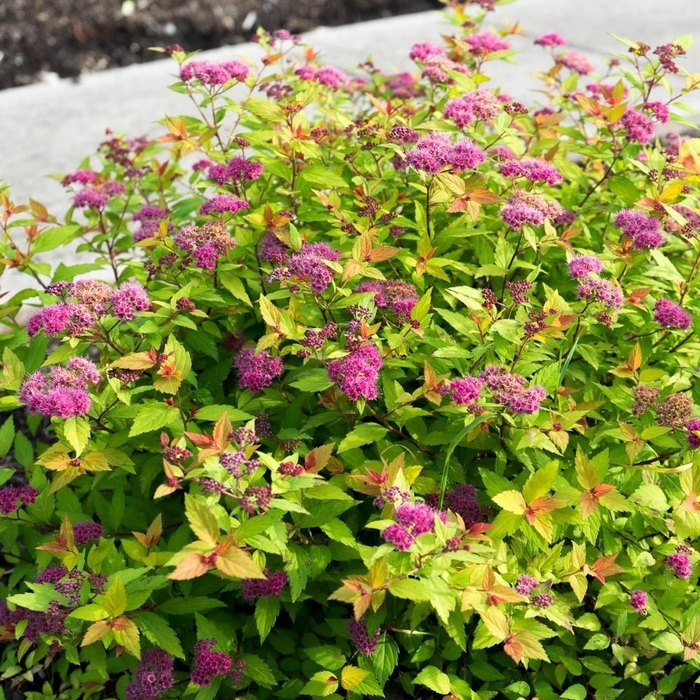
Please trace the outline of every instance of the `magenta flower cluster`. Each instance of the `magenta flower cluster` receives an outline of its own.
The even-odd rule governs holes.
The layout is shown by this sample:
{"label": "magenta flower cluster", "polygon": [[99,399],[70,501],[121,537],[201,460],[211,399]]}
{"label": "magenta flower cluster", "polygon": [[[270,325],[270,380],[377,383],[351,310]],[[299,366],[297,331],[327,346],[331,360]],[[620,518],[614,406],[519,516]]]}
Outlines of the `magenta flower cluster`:
{"label": "magenta flower cluster", "polygon": [[530,415],[538,412],[542,401],[546,398],[546,390],[538,384],[526,389],[526,379],[521,375],[508,372],[503,366],[489,365],[478,377],[491,392],[493,400],[508,409],[513,413]]}
{"label": "magenta flower cluster", "polygon": [[[425,504],[404,503],[396,509],[395,518],[396,522],[386,528],[383,532],[384,539],[395,546],[398,551],[408,551],[418,536],[434,531],[435,517],[440,513],[431,507]],[[444,520],[444,512],[441,516]]]}
{"label": "magenta flower cluster", "polygon": [[363,282],[356,288],[356,292],[373,292],[375,305],[380,309],[388,309],[396,315],[399,321],[410,321],[411,312],[419,298],[415,286],[410,283],[397,280],[385,280],[383,281],[375,281]]}
{"label": "magenta flower cluster", "polygon": [[[154,205],[146,204],[137,212],[133,213],[132,220],[139,223],[140,227],[133,235],[134,241],[137,242],[151,237],[159,230],[161,222],[168,216],[168,211],[158,206]],[[171,226],[169,223],[168,227],[170,230]]]}
{"label": "magenta flower cluster", "polygon": [[192,670],[190,677],[191,682],[200,686],[209,686],[213,677],[228,674],[231,668],[232,660],[228,655],[222,652],[212,651],[216,644],[216,640],[211,638],[198,641],[195,646],[195,653]]}
{"label": "magenta flower cluster", "polygon": [[661,232],[658,219],[638,211],[630,210],[622,210],[616,216],[614,220],[614,225],[618,228],[622,229],[624,235],[632,239],[634,247],[638,249],[656,248],[663,244],[665,240]]}
{"label": "magenta flower cluster", "polygon": [[472,406],[477,399],[479,398],[483,382],[480,378],[467,375],[463,378],[451,381],[449,385],[449,392],[453,401],[457,405],[461,405]]}
{"label": "magenta flower cluster", "polygon": [[263,572],[267,578],[265,579],[243,579],[241,583],[241,589],[243,597],[247,602],[252,603],[262,597],[276,597],[280,595],[288,581],[287,575],[284,571],[280,571],[272,573],[266,568]]}
{"label": "magenta flower cluster", "polygon": [[498,51],[507,50],[510,48],[509,44],[496,35],[491,32],[483,31],[466,37],[464,41],[470,46],[475,53],[480,53],[484,54]]}
{"label": "magenta flower cluster", "polygon": [[647,613],[648,597],[646,592],[637,589],[632,591],[629,598],[630,605],[635,612],[643,615]]}
{"label": "magenta flower cluster", "polygon": [[83,358],[77,357],[70,360],[67,367],[54,366],[48,375],[38,371],[30,375],[24,382],[18,394],[19,400],[26,405],[29,412],[64,418],[85,415],[90,409],[91,401],[88,391],[88,383],[97,384],[100,380],[100,374],[93,363]]}
{"label": "magenta flower cluster", "polygon": [[306,281],[313,292],[319,294],[325,291],[333,280],[334,272],[326,262],[337,262],[340,257],[339,252],[324,243],[305,244],[301,250],[289,256],[286,248],[271,232],[263,240],[260,253],[261,258],[275,262],[281,262],[286,263],[286,267],[279,267],[273,270],[268,276],[268,282],[287,281],[293,278]]}
{"label": "magenta flower cluster", "polygon": [[359,620],[352,618],[348,624],[348,632],[359,653],[367,655],[372,655],[376,650],[379,638],[381,634],[381,630],[376,630],[372,637],[369,637],[366,622],[363,617]]}
{"label": "magenta flower cluster", "polygon": [[234,183],[255,181],[260,177],[264,169],[263,164],[238,156],[234,156],[226,165],[220,164],[213,165],[208,168],[207,173],[208,178],[216,181],[219,186],[224,186],[232,182]]}
{"label": "magenta flower cluster", "polygon": [[686,330],[691,326],[692,318],[681,306],[662,298],[657,301],[654,307],[654,320],[665,328],[673,328]]}
{"label": "magenta flower cluster", "polygon": [[[75,207],[80,209],[87,208],[92,208],[97,210],[101,210],[105,208],[112,197],[119,196],[125,192],[125,183],[113,181],[98,182],[93,178],[79,190],[75,193],[73,202]],[[73,179],[69,177],[63,179],[63,184],[81,183],[81,179]]]}
{"label": "magenta flower cluster", "polygon": [[103,528],[100,524],[88,522],[76,523],[73,528],[74,534],[74,541],[77,546],[81,546],[91,542],[96,542],[103,536]]}
{"label": "magenta flower cluster", "polygon": [[543,47],[547,47],[562,46],[566,45],[566,41],[559,34],[554,32],[544,34],[537,38],[534,42],[535,44]]}
{"label": "magenta flower cluster", "polygon": [[692,572],[692,564],[689,556],[684,549],[679,547],[674,553],[667,557],[666,562],[667,566],[673,571],[675,577],[685,579],[689,579]]}
{"label": "magenta flower cluster", "polygon": [[125,688],[125,700],[156,700],[172,688],[175,682],[173,675],[174,661],[170,655],[161,649],[154,648],[148,650],[144,653],[131,681]]}
{"label": "magenta flower cluster", "polygon": [[378,386],[379,372],[383,363],[380,353],[374,345],[365,345],[354,350],[344,357],[330,362],[328,368],[328,376],[338,387],[340,391],[353,401],[363,398],[367,400],[375,400],[378,396]]}
{"label": "magenta flower cluster", "polygon": [[569,51],[561,55],[557,56],[557,62],[572,71],[582,75],[586,75],[591,73],[595,70],[595,66],[581,53],[574,51]]}
{"label": "magenta flower cluster", "polygon": [[225,256],[235,245],[235,241],[230,235],[224,223],[218,220],[208,222],[201,226],[190,225],[182,228],[172,241],[191,256],[195,265],[201,269],[208,270],[213,270],[220,258]]}
{"label": "magenta flower cluster", "polygon": [[484,90],[477,90],[459,97],[449,100],[443,112],[443,116],[448,119],[452,119],[459,128],[464,128],[476,119],[480,119],[486,121],[496,116],[500,111],[500,104],[497,98],[490,91]]}
{"label": "magenta flower cluster", "polygon": [[543,182],[549,185],[554,186],[562,181],[563,177],[559,171],[547,161],[540,159],[525,159],[519,160],[511,159],[504,163],[499,169],[500,174],[512,178],[523,177],[533,182]]}
{"label": "magenta flower cluster", "polygon": [[651,119],[641,111],[629,108],[625,112],[620,121],[624,128],[627,136],[630,140],[643,145],[648,144],[654,136],[655,132],[655,128]]}
{"label": "magenta flower cluster", "polygon": [[603,269],[603,264],[601,260],[595,256],[580,255],[573,258],[568,262],[568,270],[572,279],[576,280],[588,277],[591,274],[599,274]]}
{"label": "magenta flower cluster", "polygon": [[446,167],[458,172],[475,169],[487,159],[484,151],[469,139],[460,140],[453,144],[449,136],[442,133],[433,133],[419,139],[414,149],[407,151],[406,156],[406,163],[413,168],[432,174],[436,174]]}
{"label": "magenta flower cluster", "polygon": [[409,52],[409,58],[416,61],[425,62],[430,56],[444,56],[445,52],[444,48],[430,42],[425,41],[414,43]]}
{"label": "magenta flower cluster", "polygon": [[686,426],[687,434],[687,441],[691,448],[695,449],[700,448],[700,418],[690,419]]}
{"label": "magenta flower cluster", "polygon": [[128,282],[123,284],[111,294],[110,301],[113,313],[120,321],[125,321],[132,320],[138,312],[146,311],[150,309],[150,301],[147,293],[143,286],[138,283]]}
{"label": "magenta flower cluster", "polygon": [[539,587],[540,583],[538,580],[531,576],[524,574],[519,576],[514,587],[517,593],[524,595],[529,595],[535,589]]}
{"label": "magenta flower cluster", "polygon": [[546,200],[543,196],[522,190],[516,190],[506,203],[501,210],[501,217],[506,224],[515,230],[519,230],[525,225],[540,226],[547,218],[554,220],[563,214],[563,209],[558,203]]}
{"label": "magenta flower cluster", "polygon": [[295,73],[301,80],[308,81],[314,81],[337,90],[348,82],[346,74],[341,70],[332,66],[325,66],[317,68],[310,65],[306,65],[296,69]]}
{"label": "magenta flower cluster", "polygon": [[445,504],[447,508],[460,516],[463,520],[466,528],[469,528],[478,523],[483,522],[485,515],[483,507],[479,504],[477,490],[472,484],[460,484],[445,494]]}
{"label": "magenta flower cluster", "polygon": [[242,82],[246,80],[249,74],[249,69],[246,64],[238,60],[233,59],[225,62],[213,62],[198,60],[192,60],[184,64],[181,68],[180,77],[183,82],[190,82],[196,80],[204,85],[211,86],[218,86],[226,84],[232,80],[236,80]]}
{"label": "magenta flower cluster", "polygon": [[7,515],[16,511],[23,505],[32,505],[35,501],[38,492],[35,488],[28,485],[17,486],[11,485],[0,488],[0,514]]}
{"label": "magenta flower cluster", "polygon": [[232,195],[226,194],[218,194],[205,202],[200,208],[200,213],[203,215],[228,214],[235,214],[240,211],[249,209],[249,203],[246,201]]}
{"label": "magenta flower cluster", "polygon": [[568,264],[569,273],[572,278],[579,281],[578,292],[579,298],[589,301],[597,301],[612,309],[619,309],[624,303],[624,296],[621,289],[613,283],[598,276],[603,269],[602,261],[594,256],[577,256],[570,260]]}
{"label": "magenta flower cluster", "polygon": [[234,365],[238,373],[238,384],[241,389],[248,389],[255,394],[270,385],[276,377],[280,376],[283,370],[283,364],[280,358],[271,356],[266,349],[257,354],[253,348],[243,348],[235,358]]}

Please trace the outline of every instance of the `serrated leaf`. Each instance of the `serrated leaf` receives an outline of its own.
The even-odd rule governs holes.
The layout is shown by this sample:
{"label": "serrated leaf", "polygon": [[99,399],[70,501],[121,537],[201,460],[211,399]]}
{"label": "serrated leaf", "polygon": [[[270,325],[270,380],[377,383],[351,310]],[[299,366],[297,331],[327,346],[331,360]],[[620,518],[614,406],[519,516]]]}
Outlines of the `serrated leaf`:
{"label": "serrated leaf", "polygon": [[442,695],[448,695],[451,691],[449,678],[446,674],[434,666],[427,666],[414,678],[413,683],[423,685],[433,691]]}
{"label": "serrated leaf", "polygon": [[413,601],[430,601],[434,594],[426,587],[424,583],[416,579],[404,578],[406,579],[399,579],[390,583],[389,588],[389,592],[396,597]]}
{"label": "serrated leaf", "polygon": [[353,691],[370,675],[369,671],[353,666],[345,666],[341,673],[341,684],[344,689],[348,691]]}
{"label": "serrated leaf", "polygon": [[277,596],[259,597],[256,602],[254,616],[261,643],[264,641],[272,629],[280,611],[280,601]]}
{"label": "serrated leaf", "polygon": [[136,415],[132,426],[129,433],[129,437],[133,437],[141,434],[155,431],[176,422],[180,419],[180,415],[177,409],[164,403],[150,403],[142,406]]}
{"label": "serrated leaf", "polygon": [[524,515],[527,509],[527,504],[524,497],[520,492],[513,490],[507,490],[492,496],[492,500],[503,509],[511,513],[518,515]]}
{"label": "serrated leaf", "polygon": [[162,649],[171,655],[177,658],[184,659],[185,657],[181,644],[175,632],[165,620],[161,616],[154,612],[141,611],[136,619],[139,628],[145,637],[156,646]]}
{"label": "serrated leaf", "polygon": [[185,513],[191,529],[200,540],[210,545],[214,546],[218,542],[219,536],[219,526],[214,515],[197,497],[187,494],[185,496]]}
{"label": "serrated leaf", "polygon": [[123,581],[119,576],[115,576],[103,596],[102,606],[109,616],[114,618],[118,617],[126,610],[127,602],[127,593]]}
{"label": "serrated leaf", "polygon": [[354,428],[341,442],[338,448],[338,454],[348,450],[368,444],[377,442],[385,436],[388,431],[387,428],[375,423],[361,423]]}
{"label": "serrated leaf", "polygon": [[89,422],[84,418],[76,416],[71,416],[65,420],[64,427],[64,437],[74,450],[78,457],[86,447],[91,434],[91,430]]}

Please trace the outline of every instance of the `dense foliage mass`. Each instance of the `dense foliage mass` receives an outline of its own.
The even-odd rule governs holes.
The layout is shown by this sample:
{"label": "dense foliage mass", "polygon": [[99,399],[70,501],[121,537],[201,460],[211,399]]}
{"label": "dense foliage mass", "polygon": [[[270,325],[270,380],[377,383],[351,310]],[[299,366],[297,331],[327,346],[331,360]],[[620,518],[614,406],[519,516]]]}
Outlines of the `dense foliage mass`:
{"label": "dense foliage mass", "polygon": [[[471,7],[453,2],[457,29],[444,46],[420,42],[411,49],[416,71],[388,76],[368,62],[361,78],[320,63],[313,50],[285,32],[259,35],[262,61],[209,63],[169,46],[180,75],[172,88],[197,107],[195,116],[167,117],[163,136],[153,141],[112,136],[61,183],[74,192],[74,205],[60,223],[39,202],[15,206],[5,188],[0,216],[4,275],[29,274],[34,285],[5,300],[1,409],[13,412],[0,427],[0,533],[5,559],[0,612],[3,680],[33,698],[268,698],[381,696],[389,688],[462,700],[497,698],[659,698],[697,677],[700,625],[696,543],[700,534],[700,390],[694,382],[699,362],[700,140],[660,134],[700,78],[681,68],[688,39],[655,48],[630,41],[599,78],[590,62],[553,33],[536,41],[552,58],[539,105],[524,105],[492,88],[487,77],[491,60],[511,60],[510,37],[482,29],[493,2],[479,0]],[[52,254],[74,243],[95,262],[51,265]]]}

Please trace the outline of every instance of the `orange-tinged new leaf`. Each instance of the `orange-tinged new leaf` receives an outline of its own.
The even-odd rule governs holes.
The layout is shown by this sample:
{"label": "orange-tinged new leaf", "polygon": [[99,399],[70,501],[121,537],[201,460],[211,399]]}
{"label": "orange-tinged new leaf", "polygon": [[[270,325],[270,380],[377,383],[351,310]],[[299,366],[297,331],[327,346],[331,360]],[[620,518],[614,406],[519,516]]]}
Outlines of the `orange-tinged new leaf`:
{"label": "orange-tinged new leaf", "polygon": [[371,262],[382,262],[390,259],[400,252],[400,248],[388,246],[379,246],[370,252],[369,258]]}
{"label": "orange-tinged new leaf", "polygon": [[208,562],[208,558],[198,553],[190,553],[183,558],[178,564],[175,569],[168,577],[173,580],[187,580],[199,577],[207,573],[211,567]]}
{"label": "orange-tinged new leaf", "polygon": [[353,610],[355,619],[359,620],[365,615],[371,604],[372,599],[372,595],[368,593],[360,596],[354,600],[353,605]]}
{"label": "orange-tinged new leaf", "polygon": [[549,662],[549,658],[543,646],[531,632],[523,631],[508,637],[504,645],[504,650],[516,663],[520,663],[524,659],[538,659]]}
{"label": "orange-tinged new leaf", "polygon": [[255,579],[266,579],[265,575],[249,553],[239,548],[232,546],[224,552],[218,555],[215,562],[216,568],[225,575],[236,578]]}
{"label": "orange-tinged new leaf", "polygon": [[625,569],[616,564],[615,561],[618,554],[602,556],[590,567],[584,567],[584,572],[597,578],[604,585],[606,577],[620,573],[624,573]]}
{"label": "orange-tinged new leaf", "polygon": [[542,496],[534,500],[527,508],[525,512],[525,516],[529,524],[533,525],[540,516],[547,514],[556,509],[562,506],[562,503],[555,498],[546,496]]}
{"label": "orange-tinged new leaf", "polygon": [[156,359],[150,352],[140,352],[124,356],[113,362],[111,366],[115,368],[137,370],[144,370],[152,368],[156,365]]}
{"label": "orange-tinged new leaf", "polygon": [[316,474],[326,467],[330,459],[335,443],[330,443],[325,445],[314,448],[306,457],[304,463],[306,471]]}
{"label": "orange-tinged new leaf", "polygon": [[89,645],[105,637],[111,630],[111,628],[107,621],[101,620],[103,621],[98,621],[92,624],[86,631],[81,642],[81,647]]}
{"label": "orange-tinged new leaf", "polygon": [[524,515],[527,509],[527,505],[523,496],[521,493],[515,490],[507,490],[496,495],[491,499],[504,510],[519,515]]}
{"label": "orange-tinged new leaf", "polygon": [[230,443],[228,436],[232,431],[232,426],[229,414],[225,411],[217,421],[214,428],[213,435],[214,443],[219,450],[223,452]]}
{"label": "orange-tinged new leaf", "polygon": [[637,342],[629,354],[627,362],[629,368],[634,371],[638,370],[642,365],[642,353],[640,344]]}
{"label": "orange-tinged new leaf", "polygon": [[592,489],[599,483],[600,479],[597,468],[591,460],[587,457],[579,446],[575,456],[575,466],[578,482],[580,486],[588,491]]}

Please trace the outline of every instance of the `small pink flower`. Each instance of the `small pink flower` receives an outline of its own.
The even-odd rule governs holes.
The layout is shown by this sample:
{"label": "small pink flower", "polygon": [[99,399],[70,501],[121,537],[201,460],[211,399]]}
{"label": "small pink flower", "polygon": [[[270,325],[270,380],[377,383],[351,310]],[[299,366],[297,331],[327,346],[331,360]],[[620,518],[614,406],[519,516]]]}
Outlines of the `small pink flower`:
{"label": "small pink flower", "polygon": [[574,72],[584,75],[592,73],[595,69],[595,66],[583,55],[575,51],[570,51],[557,57],[557,62]]}
{"label": "small pink flower", "polygon": [[150,300],[144,287],[138,283],[132,282],[128,282],[121,285],[118,290],[113,291],[110,300],[112,311],[117,318],[122,321],[132,320],[138,312],[150,310]]}
{"label": "small pink flower", "polygon": [[603,269],[603,264],[601,260],[594,256],[587,256],[583,255],[572,258],[568,264],[569,275],[574,279],[578,279],[586,277],[592,273],[599,274]]}
{"label": "small pink flower", "polygon": [[690,327],[692,320],[690,315],[684,311],[682,307],[666,299],[659,299],[656,303],[654,309],[654,320],[665,328],[676,328],[686,330]]}
{"label": "small pink flower", "polygon": [[654,136],[655,132],[654,124],[643,112],[629,108],[628,107],[620,121],[625,129],[627,136],[630,140],[638,143],[644,145],[648,144]]}
{"label": "small pink flower", "polygon": [[648,599],[647,595],[644,591],[640,590],[634,590],[630,595],[629,601],[631,606],[635,612],[642,614],[646,614],[647,610]]}
{"label": "small pink flower", "polygon": [[473,52],[484,54],[509,49],[509,44],[496,35],[487,31],[474,34],[465,38],[465,43],[472,47]]}
{"label": "small pink flower", "polygon": [[230,213],[234,214],[240,211],[249,209],[249,204],[244,200],[242,200],[232,195],[220,194],[207,201],[201,207],[199,212],[204,215]]}
{"label": "small pink flower", "polygon": [[280,358],[272,357],[266,349],[257,354],[253,348],[243,348],[238,354],[234,362],[238,375],[239,387],[255,393],[270,385],[283,371],[283,364]]}
{"label": "small pink flower", "polygon": [[551,32],[542,35],[534,41],[535,44],[543,47],[564,46],[567,42],[559,34],[555,32]]}
{"label": "small pink flower", "polygon": [[679,548],[667,558],[666,563],[669,568],[672,569],[676,578],[689,579],[692,572],[692,564],[689,556]]}
{"label": "small pink flower", "polygon": [[417,42],[411,48],[409,54],[410,59],[424,62],[431,56],[439,55],[440,56],[445,55],[445,49],[430,42]]}
{"label": "small pink flower", "polygon": [[700,448],[700,418],[696,418],[689,421],[686,426],[687,434],[687,441],[691,448],[695,449]]}

